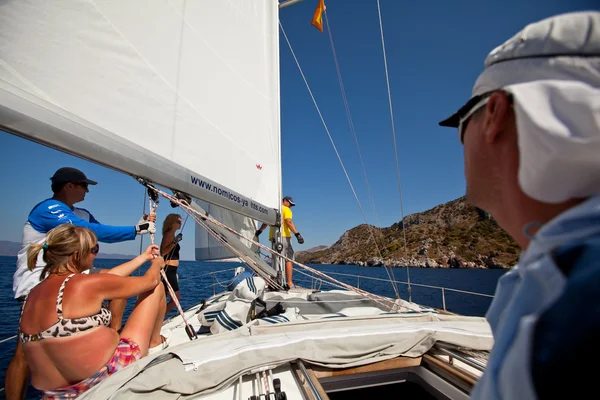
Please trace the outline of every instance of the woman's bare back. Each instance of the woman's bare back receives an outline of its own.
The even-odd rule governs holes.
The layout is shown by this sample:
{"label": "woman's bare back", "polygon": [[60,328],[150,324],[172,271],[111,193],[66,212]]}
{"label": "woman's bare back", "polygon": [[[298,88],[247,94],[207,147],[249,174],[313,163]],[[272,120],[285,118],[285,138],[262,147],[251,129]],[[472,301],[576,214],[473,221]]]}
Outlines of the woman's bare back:
{"label": "woman's bare back", "polygon": [[[103,325],[84,332],[80,332],[68,337],[48,338],[24,343],[25,356],[32,372],[32,384],[38,389],[47,390],[74,384],[100,371],[113,354],[119,340],[119,334],[114,330]],[[60,286],[67,276],[51,276],[31,291],[26,302],[20,329],[25,334],[35,334],[43,331],[57,322],[56,301]],[[86,317],[98,313],[102,303],[88,296],[81,290],[89,276],[77,273],[65,287],[62,306],[63,318],[69,319]]]}

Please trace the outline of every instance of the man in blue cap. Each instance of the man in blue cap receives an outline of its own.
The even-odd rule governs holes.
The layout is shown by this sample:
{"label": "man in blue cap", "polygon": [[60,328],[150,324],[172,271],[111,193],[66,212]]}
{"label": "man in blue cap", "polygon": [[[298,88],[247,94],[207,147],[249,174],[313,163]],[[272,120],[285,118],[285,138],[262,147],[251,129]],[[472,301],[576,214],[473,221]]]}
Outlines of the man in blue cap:
{"label": "man in blue cap", "polygon": [[[22,245],[17,257],[17,269],[13,277],[14,298],[20,301],[24,300],[29,291],[40,282],[41,273],[45,265],[43,261],[43,252],[40,252],[35,269],[31,272],[27,266],[27,253],[30,245],[44,242],[47,234],[50,230],[64,223],[70,223],[91,229],[96,235],[99,242],[112,243],[133,240],[136,236],[155,232],[154,216],[148,220],[144,217],[134,226],[113,226],[100,224],[89,211],[73,206],[85,199],[89,185],[97,185],[95,181],[91,180],[80,170],[68,167],[58,169],[51,178],[52,197],[41,202],[32,209],[24,226]],[[17,340],[16,350],[7,370],[5,380],[5,390],[7,399],[22,399],[26,389],[29,372],[20,340]],[[113,316],[111,327],[118,330],[121,324],[126,300],[112,300],[110,306]]]}
{"label": "man in blue cap", "polygon": [[468,201],[491,213],[501,227],[511,235],[523,250],[517,265],[499,280],[494,299],[486,315],[493,332],[495,342],[485,371],[472,393],[472,399],[586,398],[594,391],[598,368],[591,365],[600,331],[600,12],[579,12],[556,16],[530,25],[488,55],[484,70],[475,83],[471,99],[452,116],[441,122],[442,126],[456,127],[463,146]]}
{"label": "man in blue cap", "polygon": [[[293,232],[297,239],[299,244],[303,244],[304,240],[292,220],[292,214],[291,207],[295,206],[295,202],[291,196],[285,196],[282,201],[282,230],[281,228],[283,249],[281,254],[286,257],[292,260],[294,259],[294,251],[292,245],[291,233]],[[291,261],[286,260],[286,272],[287,284],[290,288],[294,287],[292,276],[293,272],[293,265]],[[267,225],[263,223],[260,228],[256,232],[256,236],[257,238]],[[269,241],[274,241],[274,231],[271,227],[269,237]]]}

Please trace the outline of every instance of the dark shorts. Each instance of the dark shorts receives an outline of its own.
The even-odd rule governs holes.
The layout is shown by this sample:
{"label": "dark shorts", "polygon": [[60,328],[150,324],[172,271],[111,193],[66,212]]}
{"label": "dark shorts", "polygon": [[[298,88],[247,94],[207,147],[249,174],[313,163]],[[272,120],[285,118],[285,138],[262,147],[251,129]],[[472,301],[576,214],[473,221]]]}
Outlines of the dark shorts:
{"label": "dark shorts", "polygon": [[292,246],[292,239],[287,237],[283,237],[282,239],[283,247],[282,255],[292,260],[295,260],[294,255],[294,250]]}
{"label": "dark shorts", "polygon": [[[170,266],[166,266],[164,269],[168,281],[171,286],[175,292],[179,291],[178,278],[177,271],[177,267]],[[163,279],[163,283],[165,286],[165,292],[167,295],[171,295],[170,294],[167,287]]]}

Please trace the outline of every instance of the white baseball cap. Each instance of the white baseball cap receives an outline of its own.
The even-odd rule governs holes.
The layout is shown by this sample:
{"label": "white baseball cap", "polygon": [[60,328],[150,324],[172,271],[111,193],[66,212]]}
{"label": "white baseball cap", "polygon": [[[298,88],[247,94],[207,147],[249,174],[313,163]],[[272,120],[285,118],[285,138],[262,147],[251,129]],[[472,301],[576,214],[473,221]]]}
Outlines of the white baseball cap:
{"label": "white baseball cap", "polygon": [[549,203],[557,203],[573,198],[582,198],[600,194],[600,12],[576,12],[556,16],[528,25],[520,32],[490,53],[485,61],[485,68],[474,85],[471,99],[450,117],[440,122],[441,126],[458,127],[462,119],[485,97],[496,90],[502,90],[512,95],[516,117],[518,140],[520,154],[519,183],[523,191],[532,198]]}

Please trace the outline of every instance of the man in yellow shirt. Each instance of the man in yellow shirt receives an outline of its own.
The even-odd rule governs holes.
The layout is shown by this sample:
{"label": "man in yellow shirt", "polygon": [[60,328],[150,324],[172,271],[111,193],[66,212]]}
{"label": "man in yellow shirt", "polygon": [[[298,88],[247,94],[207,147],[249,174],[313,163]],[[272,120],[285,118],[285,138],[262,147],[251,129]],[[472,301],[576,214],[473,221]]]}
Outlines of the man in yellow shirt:
{"label": "man in yellow shirt", "polygon": [[[289,259],[294,260],[294,251],[292,246],[291,233],[293,232],[297,239],[299,244],[303,244],[304,240],[300,233],[299,233],[292,220],[292,214],[291,207],[295,206],[292,196],[285,196],[282,201],[282,239],[283,249],[281,254]],[[291,261],[286,260],[286,273],[287,283],[290,288],[294,288],[292,277],[293,269],[293,265]],[[260,228],[256,232],[256,236],[257,238],[267,225],[263,223]],[[269,237],[269,241],[274,242],[274,231],[271,226]]]}

